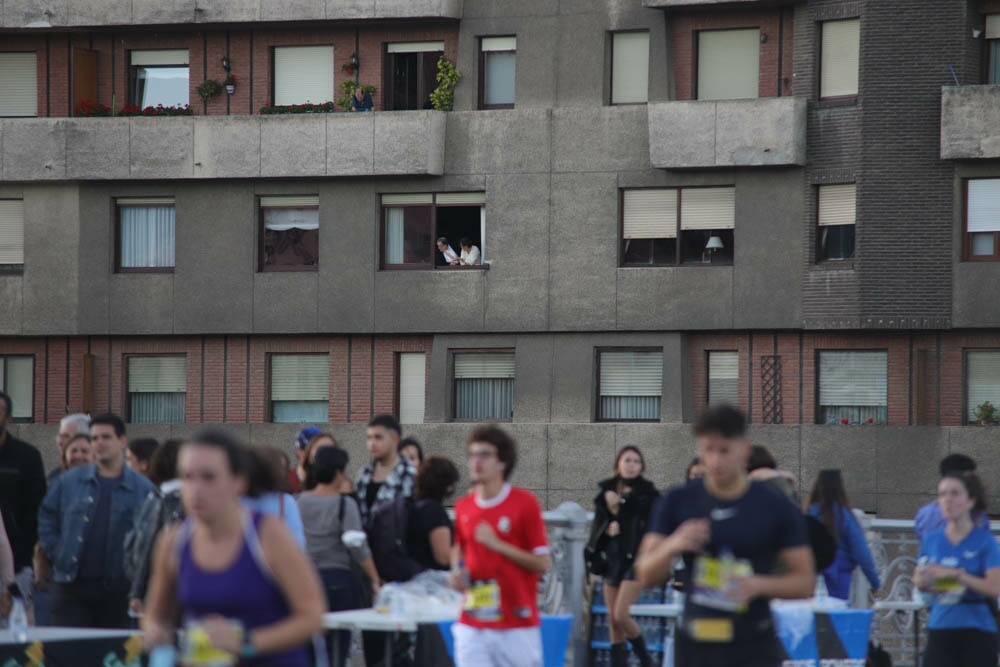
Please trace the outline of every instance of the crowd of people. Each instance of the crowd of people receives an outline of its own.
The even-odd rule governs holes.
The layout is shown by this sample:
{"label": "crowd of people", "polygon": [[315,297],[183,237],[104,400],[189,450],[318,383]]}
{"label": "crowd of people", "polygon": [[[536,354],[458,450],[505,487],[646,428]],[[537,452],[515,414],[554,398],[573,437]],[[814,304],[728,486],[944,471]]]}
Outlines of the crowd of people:
{"label": "crowd of people", "polygon": [[[537,667],[543,663],[537,584],[550,564],[544,519],[536,496],[509,483],[518,461],[516,441],[503,428],[490,423],[473,428],[465,444],[469,492],[459,493],[460,471],[449,458],[430,455],[389,415],[375,416],[366,426],[367,457],[350,476],[350,456],[331,433],[313,425],[301,429],[294,442],[294,464],[280,448],[243,443],[224,430],[205,429],[184,440],[127,439],[125,423],[116,414],[70,415],[61,421],[57,442],[61,464],[46,476],[38,449],[8,433],[11,398],[0,394],[0,618],[10,613],[13,592],[32,603],[36,624],[117,629],[140,624],[148,649],[167,650],[184,630],[183,651],[236,657],[241,665],[300,667],[315,664],[318,652],[344,665],[351,643],[340,635],[334,656],[323,640],[322,613],[370,607],[385,583],[406,581],[426,571],[448,571],[447,582],[466,599],[453,632],[456,665]],[[591,536],[585,551],[589,572],[602,579],[609,620],[611,665],[625,667],[633,654],[642,667],[655,664],[630,609],[645,588],[670,582],[685,601],[674,642],[676,667],[776,667],[782,655],[768,601],[812,597],[818,588],[833,598],[849,599],[854,571],[859,567],[875,592],[883,585],[839,470],[822,470],[803,500],[795,477],[781,468],[767,449],[749,442],[742,413],[722,405],[705,411],[694,425],[697,454],[679,484],[662,493],[647,475],[643,452],[631,444],[618,450],[610,477],[597,483]],[[1000,548],[989,529],[985,489],[970,458],[954,453],[941,461],[937,501],[920,509],[915,524],[922,545],[913,581],[927,596],[931,611],[924,666],[993,667],[997,658],[996,598],[1000,597]],[[387,643],[381,633],[363,633],[364,658],[368,667],[414,664],[409,637]],[[457,495],[452,519],[445,507]]]}

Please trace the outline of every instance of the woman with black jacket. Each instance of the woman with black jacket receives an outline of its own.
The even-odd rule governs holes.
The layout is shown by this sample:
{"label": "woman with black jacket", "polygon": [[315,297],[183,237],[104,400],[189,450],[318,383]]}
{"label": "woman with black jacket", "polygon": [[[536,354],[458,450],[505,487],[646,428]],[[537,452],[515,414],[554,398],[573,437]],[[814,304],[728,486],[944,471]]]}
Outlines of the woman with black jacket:
{"label": "woman with black jacket", "polygon": [[645,468],[643,456],[637,447],[629,445],[619,451],[614,468],[615,476],[599,483],[600,490],[595,499],[595,515],[591,538],[588,548],[592,572],[604,577],[604,598],[608,609],[612,667],[625,667],[628,662],[630,644],[642,667],[654,667],[640,628],[630,615],[630,608],[640,596],[642,588],[635,578],[632,566],[647,526],[650,510],[658,494],[653,484],[641,476]]}

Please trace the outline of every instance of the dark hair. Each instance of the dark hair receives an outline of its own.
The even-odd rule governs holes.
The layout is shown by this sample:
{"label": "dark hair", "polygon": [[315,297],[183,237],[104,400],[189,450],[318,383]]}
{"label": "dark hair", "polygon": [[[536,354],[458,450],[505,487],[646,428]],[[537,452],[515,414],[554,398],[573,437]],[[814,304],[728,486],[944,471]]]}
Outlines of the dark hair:
{"label": "dark hair", "polygon": [[988,504],[986,489],[982,481],[978,475],[973,472],[964,472],[950,471],[943,476],[942,479],[955,479],[961,482],[970,498],[972,498],[974,502],[971,513],[973,517],[986,512]]}
{"label": "dark hair", "polygon": [[406,447],[410,446],[415,448],[418,453],[418,459],[422,464],[424,461],[424,451],[419,441],[415,437],[409,436],[402,439],[397,448],[397,453],[401,452]]}
{"label": "dark hair", "polygon": [[718,405],[707,409],[700,415],[694,425],[693,430],[695,436],[713,435],[720,435],[726,438],[742,438],[746,432],[746,420],[742,412],[728,405]]}
{"label": "dark hair", "polygon": [[468,237],[462,237],[460,240],[460,246],[466,247],[471,247],[473,244],[470,238]]}
{"label": "dark hair", "polygon": [[402,430],[398,420],[393,415],[387,414],[381,414],[372,418],[367,425],[369,428],[376,427],[382,427],[388,430],[395,431],[397,435],[402,435]]}
{"label": "dark hair", "polygon": [[349,461],[349,456],[347,452],[341,448],[335,446],[333,447],[324,447],[317,451],[315,459],[311,469],[312,478],[315,483],[322,484],[331,484],[336,477],[338,472],[344,472]]}
{"label": "dark hair", "polygon": [[150,481],[158,486],[178,477],[177,468],[177,459],[181,444],[179,439],[168,439],[161,444],[153,454],[150,460],[148,472]]}
{"label": "dark hair", "polygon": [[96,425],[102,424],[112,426],[116,436],[120,438],[126,436],[126,431],[124,422],[118,415],[111,413],[102,413],[91,418],[90,424],[91,430]]}
{"label": "dark hair", "polygon": [[460,476],[458,469],[450,459],[440,456],[431,456],[420,467],[415,479],[414,494],[415,499],[424,499],[442,502],[453,493]]}
{"label": "dark hair", "polygon": [[631,445],[626,445],[620,449],[616,457],[613,472],[614,474],[618,475],[618,468],[621,460],[624,455],[629,452],[634,452],[639,457],[641,465],[640,475],[645,472],[645,463],[643,455],[637,446]]}
{"label": "dark hair", "polygon": [[0,398],[6,405],[6,417],[11,417],[13,410],[13,406],[11,397],[6,393],[0,391]]}
{"label": "dark hair", "polygon": [[841,513],[838,506],[850,511],[851,507],[844,485],[840,469],[826,469],[820,471],[806,503],[806,510],[814,503],[819,505],[820,522],[826,527],[835,541],[839,542],[838,524]]}
{"label": "dark hair", "polygon": [[701,464],[700,458],[696,456],[691,461],[688,465],[685,472],[685,482],[690,481],[692,471],[694,467]]}
{"label": "dark hair", "polygon": [[181,448],[188,446],[197,446],[215,449],[222,452],[225,456],[229,470],[233,475],[242,476],[249,474],[250,458],[248,447],[226,430],[214,428],[200,430],[181,444]]}
{"label": "dark hair", "polygon": [[957,473],[974,472],[977,468],[975,461],[970,457],[963,454],[955,453],[945,457],[940,461],[939,470],[942,477],[946,476],[950,473]]}
{"label": "dark hair", "polygon": [[474,428],[467,439],[467,446],[475,442],[480,442],[494,446],[497,451],[497,457],[504,466],[503,476],[506,481],[515,468],[517,460],[517,448],[515,439],[496,424],[484,424]]}
{"label": "dark hair", "polygon": [[286,453],[279,448],[268,445],[259,445],[251,448],[261,459],[265,463],[272,469],[275,480],[273,492],[287,493],[291,491],[288,476],[288,468],[290,462]]}
{"label": "dark hair", "polygon": [[440,243],[446,245],[450,244],[449,243],[448,239],[446,237],[442,236],[437,239],[436,243]]}
{"label": "dark hair", "polygon": [[268,453],[264,451],[266,447],[262,445],[255,445],[247,448],[248,458],[247,490],[246,495],[252,498],[258,498],[265,495],[278,492],[280,487],[280,480],[271,457]]}
{"label": "dark hair", "polygon": [[159,444],[154,438],[138,438],[128,442],[127,447],[134,457],[140,461],[149,462],[157,449]]}
{"label": "dark hair", "polygon": [[764,468],[777,469],[777,463],[773,456],[768,449],[760,445],[752,445],[751,452],[748,460],[747,471],[751,472],[755,470]]}

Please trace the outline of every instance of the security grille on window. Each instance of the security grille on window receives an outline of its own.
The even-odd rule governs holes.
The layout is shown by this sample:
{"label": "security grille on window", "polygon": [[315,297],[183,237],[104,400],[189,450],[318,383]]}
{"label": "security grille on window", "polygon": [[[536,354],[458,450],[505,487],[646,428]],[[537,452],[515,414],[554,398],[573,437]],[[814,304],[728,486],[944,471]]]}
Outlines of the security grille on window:
{"label": "security grille on window", "polygon": [[731,264],[734,256],[735,187],[712,187],[708,188],[694,188],[636,189],[623,191],[622,206],[622,262],[624,266],[691,264],[696,263]]}
{"label": "security grille on window", "polygon": [[0,54],[0,110],[0,117],[32,117],[37,115],[38,88],[37,83],[37,55],[33,52],[7,52]]}
{"label": "security grille on window", "polygon": [[127,375],[129,410],[128,415],[130,423],[183,423],[185,419],[186,381],[186,358],[182,356],[142,356],[127,358]]}
{"label": "security grille on window", "polygon": [[516,36],[505,37],[482,37],[480,43],[480,109],[513,108],[515,101],[516,63]]}
{"label": "security grille on window", "polygon": [[8,416],[18,423],[33,422],[34,357],[29,355],[6,355],[0,357],[0,389],[10,397],[12,404],[12,414]]}
{"label": "security grille on window", "polygon": [[260,270],[267,271],[316,270],[319,260],[319,197],[312,195],[298,196],[261,196],[260,201],[261,232],[260,237]]}
{"label": "security grille on window", "polygon": [[970,261],[983,260],[1000,260],[1000,179],[973,179],[966,182],[967,191],[965,249],[965,259]]}
{"label": "security grille on window", "polygon": [[599,394],[597,410],[597,421],[660,421],[663,378],[663,355],[661,350],[650,351],[601,351],[598,358],[599,374]]}
{"label": "security grille on window", "polygon": [[612,59],[611,100],[612,104],[625,104],[646,103],[648,98],[649,32],[644,31],[612,33]]}
{"label": "security grille on window", "polygon": [[985,36],[987,41],[988,57],[988,73],[987,84],[1000,84],[1000,14],[992,14],[986,16],[986,26]]}
{"label": "security grille on window", "polygon": [[829,21],[822,23],[821,35],[820,94],[821,99],[852,97],[858,95],[860,39],[860,19],[849,19],[847,20]]}
{"label": "security grille on window", "polygon": [[318,46],[274,47],[274,105],[290,105],[307,103],[320,104],[334,100],[334,50],[332,45]]}
{"label": "security grille on window", "polygon": [[23,200],[0,200],[0,268],[7,267],[11,268],[23,266],[24,261],[24,209]]}
{"label": "security grille on window", "polygon": [[398,357],[398,412],[401,423],[406,424],[412,424],[423,423],[424,419],[426,374],[426,353],[400,353]]}
{"label": "security grille on window", "polygon": [[710,30],[698,32],[697,91],[697,99],[704,100],[758,98],[759,85],[760,29]]}
{"label": "security grille on window", "polygon": [[270,359],[270,393],[272,421],[277,423],[322,422],[328,421],[330,367],[328,354],[271,354]]}
{"label": "security grille on window", "polygon": [[856,184],[818,186],[818,213],[817,217],[818,227],[819,261],[829,261],[853,259],[855,249],[856,191]]}
{"label": "security grille on window", "polygon": [[144,108],[148,106],[185,106],[189,104],[189,53],[187,49],[166,49],[162,50],[135,50],[130,52],[130,103]]}
{"label": "security grille on window", "polygon": [[888,384],[887,351],[820,351],[818,355],[818,403],[817,424],[857,424],[874,423],[881,424],[887,422],[887,390]]}
{"label": "security grille on window", "polygon": [[117,267],[120,272],[139,271],[168,271],[173,269],[175,261],[175,211],[173,198],[117,199],[118,224],[118,256]]}
{"label": "security grille on window", "polygon": [[381,196],[382,214],[382,253],[381,264],[383,269],[446,269],[481,268],[486,259],[485,234],[485,194],[481,192],[462,192],[458,193],[420,194],[387,194]]}
{"label": "security grille on window", "polygon": [[737,351],[708,351],[708,394],[707,399],[709,405],[715,405],[726,404],[734,407],[738,405],[738,372],[739,368]]}
{"label": "security grille on window", "polygon": [[455,353],[453,358],[454,366],[454,419],[464,421],[509,421],[513,419],[515,369],[515,354],[511,352],[488,352],[486,353]]}
{"label": "security grille on window", "polygon": [[982,350],[980,351],[967,351],[966,356],[966,372],[967,418],[969,423],[973,424],[982,421],[986,413],[981,411],[977,416],[977,410],[987,402],[996,409],[996,413],[988,422],[993,422],[1000,418],[1000,350]]}

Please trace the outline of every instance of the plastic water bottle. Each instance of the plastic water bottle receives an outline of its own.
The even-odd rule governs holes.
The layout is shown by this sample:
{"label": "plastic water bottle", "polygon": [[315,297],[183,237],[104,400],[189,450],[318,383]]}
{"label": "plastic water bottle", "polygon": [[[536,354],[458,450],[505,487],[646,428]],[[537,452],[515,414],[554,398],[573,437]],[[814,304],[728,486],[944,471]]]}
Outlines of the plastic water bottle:
{"label": "plastic water bottle", "polygon": [[22,598],[18,596],[13,598],[13,604],[9,619],[9,627],[12,639],[17,643],[24,644],[28,642],[27,633],[28,624],[26,612]]}

